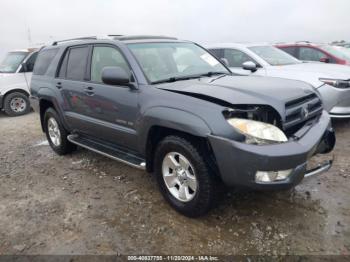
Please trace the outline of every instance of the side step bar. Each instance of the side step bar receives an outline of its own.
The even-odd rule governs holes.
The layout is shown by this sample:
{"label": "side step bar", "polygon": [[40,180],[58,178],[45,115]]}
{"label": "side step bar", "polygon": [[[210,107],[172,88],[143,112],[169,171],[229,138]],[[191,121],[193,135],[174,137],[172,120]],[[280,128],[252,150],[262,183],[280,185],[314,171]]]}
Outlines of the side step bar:
{"label": "side step bar", "polygon": [[96,141],[92,139],[74,134],[67,136],[68,140],[72,143],[100,154],[110,158],[121,162],[136,168],[140,169],[145,170],[146,164],[144,159],[126,150],[119,147],[106,144]]}

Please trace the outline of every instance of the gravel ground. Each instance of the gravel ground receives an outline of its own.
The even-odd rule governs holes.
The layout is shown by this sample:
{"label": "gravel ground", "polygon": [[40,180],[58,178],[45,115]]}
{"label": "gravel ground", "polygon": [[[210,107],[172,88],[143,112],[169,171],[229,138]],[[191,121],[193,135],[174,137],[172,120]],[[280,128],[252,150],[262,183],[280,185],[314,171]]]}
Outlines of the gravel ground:
{"label": "gravel ground", "polygon": [[256,192],[230,191],[220,206],[201,219],[189,219],[178,214],[166,204],[158,191],[155,180],[150,174],[132,168],[89,151],[81,149],[68,156],[57,156],[49,147],[41,130],[37,114],[31,113],[22,117],[10,118],[0,113],[0,254],[186,254],[190,255],[211,254],[313,254],[317,255],[350,254],[350,138],[350,121],[336,121],[334,125],[337,133],[337,144],[334,152],[335,162],[331,170],[319,176],[306,179],[293,190],[282,192]]}

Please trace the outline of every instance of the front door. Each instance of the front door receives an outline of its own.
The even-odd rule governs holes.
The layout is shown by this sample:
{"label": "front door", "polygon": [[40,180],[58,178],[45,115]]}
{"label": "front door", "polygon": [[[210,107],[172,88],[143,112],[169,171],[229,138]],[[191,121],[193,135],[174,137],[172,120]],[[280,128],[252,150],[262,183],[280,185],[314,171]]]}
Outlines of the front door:
{"label": "front door", "polygon": [[107,45],[94,45],[91,56],[91,66],[89,70],[90,80],[86,85],[86,91],[84,100],[85,104],[88,108],[86,112],[87,117],[93,124],[93,131],[95,136],[100,137],[113,143],[135,149],[137,148],[137,143],[135,126],[138,110],[138,91],[125,86],[117,86],[107,85],[102,82],[102,72],[103,68],[112,66],[123,68],[131,77],[131,71],[129,66],[122,54],[115,46]]}

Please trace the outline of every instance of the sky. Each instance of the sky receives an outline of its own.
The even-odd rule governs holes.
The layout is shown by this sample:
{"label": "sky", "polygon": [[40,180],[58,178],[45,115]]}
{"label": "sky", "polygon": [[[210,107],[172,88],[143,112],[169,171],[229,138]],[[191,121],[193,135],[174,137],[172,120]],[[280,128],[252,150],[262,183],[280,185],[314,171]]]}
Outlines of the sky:
{"label": "sky", "polygon": [[145,34],[172,36],[201,43],[238,42],[280,42],[305,40],[321,42],[329,42],[335,40],[350,40],[350,0],[202,0],[54,0],[0,0],[0,58],[9,50],[41,45],[50,43],[54,40],[85,36],[101,36],[109,34],[122,34],[126,35]]}

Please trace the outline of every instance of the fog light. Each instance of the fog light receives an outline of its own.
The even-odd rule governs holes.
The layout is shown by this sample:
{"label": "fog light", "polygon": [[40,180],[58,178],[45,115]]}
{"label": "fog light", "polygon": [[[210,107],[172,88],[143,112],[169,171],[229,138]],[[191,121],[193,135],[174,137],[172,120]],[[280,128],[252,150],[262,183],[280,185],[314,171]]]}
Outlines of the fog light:
{"label": "fog light", "polygon": [[292,170],[293,169],[288,169],[290,170],[272,171],[257,171],[255,178],[256,182],[271,182],[284,180],[291,174]]}

